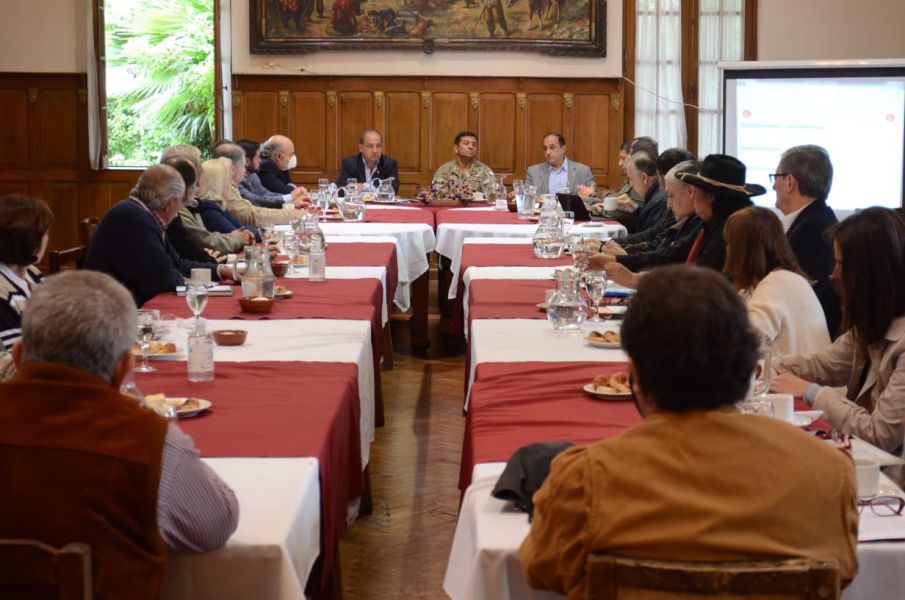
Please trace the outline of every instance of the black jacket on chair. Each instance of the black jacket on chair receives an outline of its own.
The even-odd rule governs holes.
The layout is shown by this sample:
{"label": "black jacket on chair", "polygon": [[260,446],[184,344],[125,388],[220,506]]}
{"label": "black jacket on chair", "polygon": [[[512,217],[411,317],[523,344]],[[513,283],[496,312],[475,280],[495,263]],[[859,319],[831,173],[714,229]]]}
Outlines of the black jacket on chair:
{"label": "black jacket on chair", "polygon": [[[360,183],[364,183],[366,179],[366,174],[364,161],[360,152],[358,155],[343,158],[342,167],[336,181],[336,186],[341,187],[346,185],[346,180],[350,178],[354,178]],[[388,177],[393,177],[393,184],[394,192],[398,193],[399,185],[398,169],[396,160],[386,155],[382,155],[378,160],[373,177],[375,178],[384,179]]]}
{"label": "black jacket on chair", "polygon": [[838,222],[834,212],[824,201],[816,200],[803,209],[787,231],[786,235],[802,270],[814,281],[813,288],[824,312],[831,337],[835,340],[841,321],[841,307],[839,299],[832,286],[830,279],[834,266],[833,246],[824,238],[826,230]]}

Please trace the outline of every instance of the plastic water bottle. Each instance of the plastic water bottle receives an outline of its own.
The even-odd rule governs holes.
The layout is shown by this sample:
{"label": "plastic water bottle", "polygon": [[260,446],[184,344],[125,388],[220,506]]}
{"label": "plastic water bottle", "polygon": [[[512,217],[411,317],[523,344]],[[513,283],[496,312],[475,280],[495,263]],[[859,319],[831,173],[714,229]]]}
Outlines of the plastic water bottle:
{"label": "plastic water bottle", "polygon": [[326,281],[326,257],[323,248],[312,247],[309,254],[309,281]]}
{"label": "plastic water bottle", "polygon": [[195,327],[189,335],[187,343],[187,364],[189,381],[195,382],[213,381],[214,374],[213,340],[211,334],[206,331],[204,321],[198,320]]}

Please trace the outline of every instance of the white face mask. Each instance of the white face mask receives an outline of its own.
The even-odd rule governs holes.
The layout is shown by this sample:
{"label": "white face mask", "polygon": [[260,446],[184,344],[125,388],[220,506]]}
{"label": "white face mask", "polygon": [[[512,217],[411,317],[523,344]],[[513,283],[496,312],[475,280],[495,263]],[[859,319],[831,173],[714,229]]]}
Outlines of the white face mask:
{"label": "white face mask", "polygon": [[295,154],[293,154],[290,158],[286,170],[293,170],[297,165],[297,158]]}

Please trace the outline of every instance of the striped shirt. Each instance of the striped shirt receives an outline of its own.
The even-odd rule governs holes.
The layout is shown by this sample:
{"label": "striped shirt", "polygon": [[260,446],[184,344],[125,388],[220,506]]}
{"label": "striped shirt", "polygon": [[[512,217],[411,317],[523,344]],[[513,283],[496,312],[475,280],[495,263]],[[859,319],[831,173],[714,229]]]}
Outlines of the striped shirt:
{"label": "striped shirt", "polygon": [[15,342],[21,338],[21,322],[23,310],[32,290],[42,280],[40,271],[33,267],[27,267],[24,279],[15,274],[10,266],[0,263],[0,343],[2,343],[2,349],[10,350]]}
{"label": "striped shirt", "polygon": [[239,512],[238,502],[232,489],[206,464],[200,460],[200,454],[194,446],[192,439],[180,430],[178,426],[169,424],[162,454],[161,478],[158,491],[157,510],[158,528],[167,548],[171,550],[204,551],[212,550],[223,546],[237,527]]}

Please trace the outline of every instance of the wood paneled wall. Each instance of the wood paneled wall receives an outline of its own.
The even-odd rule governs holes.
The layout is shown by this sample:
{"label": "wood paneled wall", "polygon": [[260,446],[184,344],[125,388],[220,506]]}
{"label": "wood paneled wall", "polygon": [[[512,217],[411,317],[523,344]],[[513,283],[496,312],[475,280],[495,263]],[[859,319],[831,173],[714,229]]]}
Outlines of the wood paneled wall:
{"label": "wood paneled wall", "polygon": [[283,133],[295,141],[298,164],[292,179],[310,186],[321,176],[335,180],[343,157],[357,153],[359,132],[370,127],[383,133],[385,153],[398,160],[402,194],[410,198],[422,186],[429,184],[436,169],[451,158],[454,134],[467,129],[479,134],[479,158],[499,174],[507,174],[507,181],[524,176],[527,166],[543,160],[542,137],[548,131],[561,131],[566,138],[569,157],[589,165],[600,186],[618,185],[617,148],[624,138],[623,93],[619,80],[530,79],[526,78],[382,77],[287,77],[239,75],[234,77],[233,116],[234,137],[263,141],[275,133]]}
{"label": "wood paneled wall", "polygon": [[[567,139],[569,156],[590,166],[599,185],[616,185],[618,179],[616,150],[624,137],[623,92],[617,80],[385,77],[285,77],[237,76],[234,89],[234,136],[262,140],[279,131],[295,139],[299,165],[292,177],[301,183],[312,184],[320,177],[336,178],[342,157],[357,153],[357,138],[362,129],[373,128],[384,134],[385,152],[398,160],[403,195],[410,196],[429,183],[437,166],[451,159],[454,134],[467,128],[480,135],[480,158],[501,175],[522,177],[528,165],[542,160],[541,137],[547,131],[560,129]],[[51,231],[50,250],[77,246],[79,219],[103,215],[112,204],[128,196],[141,171],[128,169],[91,170],[88,161],[88,141],[86,80],[84,74],[34,74],[0,73],[0,194],[23,193],[45,199],[56,216]]]}
{"label": "wood paneled wall", "polygon": [[85,76],[81,74],[29,74],[1,73],[0,78],[0,195],[19,193],[42,198],[53,209],[54,221],[50,233],[49,249],[63,249],[78,245],[78,221],[83,218],[102,215],[115,202],[126,197],[141,172],[136,170],[109,170],[98,172],[90,170],[88,160],[87,97]]}

